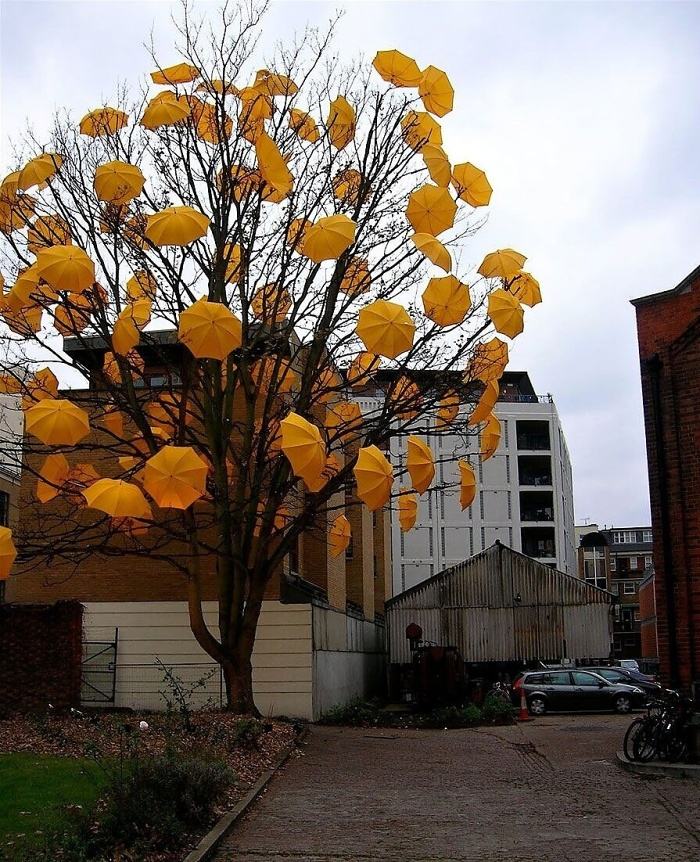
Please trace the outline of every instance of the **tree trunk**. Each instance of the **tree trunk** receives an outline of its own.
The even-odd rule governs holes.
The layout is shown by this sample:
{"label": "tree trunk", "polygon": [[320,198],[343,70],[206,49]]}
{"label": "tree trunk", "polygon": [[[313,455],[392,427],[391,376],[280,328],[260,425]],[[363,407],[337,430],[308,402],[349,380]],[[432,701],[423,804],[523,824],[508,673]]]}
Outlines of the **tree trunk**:
{"label": "tree trunk", "polygon": [[250,654],[243,656],[239,654],[233,661],[222,663],[226,690],[226,708],[234,713],[250,715],[259,717],[260,713],[255,705],[253,697],[252,672],[252,666]]}

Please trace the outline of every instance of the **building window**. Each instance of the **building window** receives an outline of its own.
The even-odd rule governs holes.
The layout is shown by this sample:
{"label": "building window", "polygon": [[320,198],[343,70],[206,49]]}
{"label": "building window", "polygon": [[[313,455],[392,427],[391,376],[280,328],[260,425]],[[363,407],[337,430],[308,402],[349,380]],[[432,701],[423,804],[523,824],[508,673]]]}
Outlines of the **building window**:
{"label": "building window", "polygon": [[9,518],[10,500],[8,492],[0,492],[0,525],[5,526],[9,526]]}
{"label": "building window", "polygon": [[643,542],[647,543],[651,543],[653,541],[652,532],[651,530],[644,530],[643,533]]}
{"label": "building window", "polygon": [[614,594],[615,595],[619,595],[619,584],[615,583],[613,583],[610,588],[610,592]]}
{"label": "building window", "polygon": [[615,557],[611,557],[610,560],[610,570],[615,572],[616,568],[616,562]]}
{"label": "building window", "polygon": [[645,570],[652,568],[653,564],[653,559],[651,555],[646,555],[644,558],[644,562]]}
{"label": "building window", "polygon": [[632,595],[636,593],[636,584],[633,582],[625,581],[623,588],[623,595]]}

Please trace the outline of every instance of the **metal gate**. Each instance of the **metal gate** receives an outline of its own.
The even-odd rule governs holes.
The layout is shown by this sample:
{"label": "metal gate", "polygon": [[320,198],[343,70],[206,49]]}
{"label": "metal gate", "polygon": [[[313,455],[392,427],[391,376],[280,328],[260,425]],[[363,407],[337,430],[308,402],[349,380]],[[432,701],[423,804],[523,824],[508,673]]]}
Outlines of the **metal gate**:
{"label": "metal gate", "polygon": [[118,639],[118,627],[114,631],[113,640],[83,642],[83,654],[81,672],[81,703],[85,705],[113,705],[115,701]]}

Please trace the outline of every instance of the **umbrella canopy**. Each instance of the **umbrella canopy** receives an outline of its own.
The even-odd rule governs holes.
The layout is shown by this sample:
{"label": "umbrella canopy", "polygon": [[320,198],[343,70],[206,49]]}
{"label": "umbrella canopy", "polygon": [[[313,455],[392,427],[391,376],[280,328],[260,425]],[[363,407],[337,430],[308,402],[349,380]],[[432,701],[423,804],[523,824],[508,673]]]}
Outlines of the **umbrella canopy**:
{"label": "umbrella canopy", "polygon": [[414,191],[409,197],[406,214],[416,233],[425,233],[435,236],[445,231],[453,226],[457,210],[457,205],[446,188],[428,184]]}
{"label": "umbrella canopy", "polygon": [[455,165],[452,176],[452,183],[459,198],[465,201],[475,208],[488,205],[493,191],[484,171],[467,162]]}
{"label": "umbrella canopy", "polygon": [[444,427],[452,423],[458,416],[461,402],[459,394],[453,389],[440,400],[437,412],[436,428]]}
{"label": "umbrella canopy", "polygon": [[151,72],[152,83],[164,85],[171,85],[191,82],[199,78],[201,74],[198,68],[185,62],[183,62]]}
{"label": "umbrella canopy", "polygon": [[344,205],[354,206],[358,203],[360,196],[360,191],[362,184],[362,174],[357,170],[353,168],[347,168],[336,175],[333,180],[332,184],[335,198],[342,202]]}
{"label": "umbrella canopy", "polygon": [[84,250],[73,245],[56,245],[39,252],[36,264],[38,276],[57,290],[79,293],[91,287],[95,281],[95,266]]}
{"label": "umbrella canopy", "polygon": [[66,458],[63,454],[51,454],[45,459],[43,464],[39,471],[39,477],[36,489],[37,497],[42,503],[46,503],[58,496],[62,488],[67,481],[70,473],[70,466]]}
{"label": "umbrella canopy", "polygon": [[422,299],[426,316],[440,326],[456,325],[462,323],[471,305],[471,301],[468,286],[463,284],[453,275],[431,278],[425,290],[422,295]]}
{"label": "umbrella canopy", "polygon": [[302,253],[316,263],[326,260],[336,260],[353,242],[355,237],[356,223],[345,215],[340,214],[321,218],[307,230],[304,236]]}
{"label": "umbrella canopy", "polygon": [[5,177],[0,183],[0,202],[9,203],[16,200],[19,188],[18,184],[20,173],[20,171],[15,171],[5,176]]}
{"label": "umbrella canopy", "polygon": [[468,377],[487,383],[491,381],[497,381],[501,376],[507,365],[509,353],[507,344],[498,338],[493,338],[488,342],[477,345],[469,368]]}
{"label": "umbrella canopy", "polygon": [[65,219],[56,213],[36,218],[29,228],[27,235],[27,248],[32,254],[37,254],[44,248],[56,245],[69,245],[72,239],[70,227]]}
{"label": "umbrella canopy", "polygon": [[398,515],[401,532],[409,532],[415,525],[417,519],[418,509],[418,496],[414,493],[404,493],[402,488],[402,492],[398,499]]}
{"label": "umbrella canopy", "polygon": [[113,435],[117,437],[122,437],[124,432],[124,421],[123,414],[115,406],[105,407],[103,415],[99,420],[99,424]]}
{"label": "umbrella canopy", "polygon": [[458,462],[460,477],[460,506],[463,511],[472,504],[476,494],[476,478],[474,470],[470,463],[467,460],[463,459]]}
{"label": "umbrella canopy", "polygon": [[377,354],[369,352],[361,351],[353,360],[346,370],[346,377],[350,386],[354,388],[362,387],[368,385],[372,377],[372,372],[376,370],[381,364],[381,359]]}
{"label": "umbrella canopy", "polygon": [[134,300],[127,307],[128,314],[138,328],[141,329],[147,325],[151,317],[152,301],[146,297]]}
{"label": "umbrella canopy", "polygon": [[294,95],[298,92],[299,88],[288,76],[272,72],[267,69],[261,69],[256,72],[254,86],[273,97]]}
{"label": "umbrella canopy", "polygon": [[411,419],[418,415],[418,410],[422,401],[422,395],[421,390],[418,385],[407,376],[403,374],[396,380],[389,397],[389,401],[395,410],[397,417],[404,419]]}
{"label": "umbrella canopy", "polygon": [[421,152],[426,145],[442,145],[441,127],[435,119],[427,113],[410,110],[401,121],[402,135],[406,144],[416,152]]}
{"label": "umbrella canopy", "polygon": [[452,266],[452,262],[450,254],[445,246],[431,234],[418,232],[412,235],[411,239],[418,250],[433,263],[444,271],[449,272]]}
{"label": "umbrella canopy", "polygon": [[88,414],[82,409],[68,400],[61,399],[45,398],[25,411],[25,426],[27,431],[47,445],[75,445],[87,436],[90,432]]}
{"label": "umbrella canopy", "polygon": [[499,384],[497,378],[487,382],[478,402],[477,403],[468,420],[468,425],[473,427],[486,420],[497,403],[500,391]]}
{"label": "umbrella canopy", "polygon": [[123,480],[108,478],[103,478],[93,482],[81,492],[89,507],[96,509],[114,518],[129,518],[150,519],[152,515],[151,509],[141,489],[135,484]]}
{"label": "umbrella canopy", "polygon": [[404,307],[398,304],[385,300],[376,300],[360,310],[356,329],[356,333],[362,341],[367,351],[392,359],[407,351],[412,347],[416,329],[415,324]]}
{"label": "umbrella canopy", "polygon": [[184,96],[178,96],[170,91],[164,91],[149,101],[139,123],[150,131],[163,126],[174,125],[187,119],[191,114],[191,106]]}
{"label": "umbrella canopy", "polygon": [[127,125],[129,117],[124,111],[111,107],[102,107],[89,112],[81,119],[79,127],[80,133],[94,138],[100,136],[114,134]]}
{"label": "umbrella canopy", "polygon": [[325,483],[323,472],[326,462],[326,448],[318,428],[299,415],[292,411],[280,423],[282,440],[281,449],[291,466],[294,475],[300,477],[311,491],[318,491]]}
{"label": "umbrella canopy", "polygon": [[384,80],[398,87],[417,87],[423,75],[415,60],[395,49],[391,50],[378,51],[372,63],[375,69]]}
{"label": "umbrella canopy", "polygon": [[242,102],[241,118],[245,123],[251,122],[255,123],[272,117],[273,109],[273,101],[269,94],[259,87],[253,86],[240,89],[239,96]]}
{"label": "umbrella canopy", "polygon": [[231,137],[233,130],[233,121],[229,115],[222,111],[218,110],[216,106],[206,102],[195,102],[192,96],[193,101],[191,113],[195,126],[196,134],[199,139],[211,144],[217,145]]}
{"label": "umbrella canopy", "polygon": [[418,437],[410,434],[407,441],[407,459],[406,464],[414,490],[421,494],[428,489],[434,478],[435,474],[434,457],[430,446]]}
{"label": "umbrella canopy", "polygon": [[4,580],[8,578],[17,553],[12,536],[12,530],[7,527],[0,527],[0,580]]}
{"label": "umbrella canopy", "polygon": [[527,257],[512,249],[505,249],[500,249],[486,255],[478,270],[479,274],[487,278],[495,277],[507,280],[511,279],[521,271]]}
{"label": "umbrella canopy", "polygon": [[516,296],[503,289],[499,288],[491,293],[488,298],[488,315],[497,331],[509,337],[513,338],[523,331],[524,321],[524,312]]}
{"label": "umbrella canopy", "polygon": [[425,165],[434,183],[438,186],[447,188],[452,180],[452,169],[447,155],[441,146],[434,144],[425,144],[422,148],[421,154]]}
{"label": "umbrella canopy", "polygon": [[331,103],[328,117],[326,123],[331,143],[338,150],[344,149],[354,137],[356,129],[356,117],[355,110],[343,96],[339,96]]}
{"label": "umbrella canopy", "polygon": [[99,200],[121,206],[127,204],[140,194],[145,182],[144,176],[137,166],[119,161],[112,161],[98,166],[95,172],[94,183],[95,191]]}
{"label": "umbrella canopy", "polygon": [[492,457],[498,447],[501,437],[501,427],[499,421],[492,412],[488,418],[480,436],[480,446],[482,461],[486,461]]}
{"label": "umbrella canopy", "polygon": [[339,433],[345,434],[358,431],[362,425],[363,421],[363,416],[360,405],[354,401],[349,401],[341,400],[328,407],[326,415],[325,425],[328,430],[340,429]]}
{"label": "umbrella canopy", "polygon": [[46,398],[55,398],[58,393],[58,380],[52,371],[47,367],[38,370],[26,384],[26,392],[25,399],[27,404],[42,400]]}
{"label": "umbrella canopy", "polygon": [[256,154],[260,173],[264,180],[274,189],[285,197],[293,190],[293,177],[287,165],[274,140],[263,131],[257,138],[255,145]]}
{"label": "umbrella canopy", "polygon": [[126,284],[126,293],[130,300],[135,300],[143,298],[154,299],[158,288],[158,283],[152,275],[147,270],[136,270]]}
{"label": "umbrella canopy", "polygon": [[62,165],[63,159],[61,155],[53,153],[45,153],[32,159],[20,170],[17,182],[17,186],[18,190],[25,191],[32,187],[41,185],[51,179],[56,172]]}
{"label": "umbrella canopy", "polygon": [[8,235],[17,230],[24,228],[35,212],[36,206],[36,200],[29,195],[25,194],[19,196],[8,202],[0,201],[0,232],[4,233]]}
{"label": "umbrella canopy", "polygon": [[510,290],[519,302],[530,307],[534,306],[542,302],[541,292],[539,282],[530,273],[520,272],[514,278],[510,285]]}
{"label": "umbrella canopy", "polygon": [[70,294],[55,308],[53,322],[56,329],[60,334],[66,336],[75,335],[81,332],[88,326],[93,309],[93,305],[89,297],[83,294]]}
{"label": "umbrella canopy", "polygon": [[203,496],[206,491],[206,481],[210,466],[190,447],[166,445],[145,462],[143,486],[160,508],[186,509]]}
{"label": "umbrella canopy", "polygon": [[220,303],[200,299],[180,314],[178,337],[195,357],[223,360],[234,350],[242,346],[242,323],[230,310]]}
{"label": "umbrella canopy", "polygon": [[261,287],[256,291],[251,300],[251,309],[255,317],[267,322],[281,322],[285,320],[288,312],[292,305],[292,300],[288,290],[274,282]]}
{"label": "umbrella canopy", "polygon": [[337,557],[344,553],[350,544],[351,536],[351,526],[346,516],[342,514],[335,518],[328,531],[328,544],[331,557]]}
{"label": "umbrella canopy", "polygon": [[383,454],[374,444],[368,447],[361,447],[353,470],[357,486],[357,496],[372,511],[379,509],[389,501],[393,479],[393,467]]}
{"label": "umbrella canopy", "polygon": [[426,109],[440,118],[453,110],[454,90],[445,72],[434,66],[430,65],[424,71],[418,86],[418,92]]}
{"label": "umbrella canopy", "polygon": [[114,354],[125,356],[139,343],[140,337],[139,332],[132,317],[130,308],[126,307],[119,315],[114,325],[111,340]]}
{"label": "umbrella canopy", "polygon": [[289,113],[288,122],[290,128],[294,130],[298,137],[302,140],[314,143],[318,141],[320,137],[320,133],[316,122],[310,114],[297,108],[291,108]]}
{"label": "umbrella canopy", "polygon": [[202,213],[188,206],[173,206],[148,216],[145,236],[156,246],[184,246],[206,235],[211,220]]}
{"label": "umbrella canopy", "polygon": [[340,289],[352,297],[356,297],[367,291],[371,285],[371,277],[367,260],[359,257],[354,257],[349,260],[344,274],[341,280]]}
{"label": "umbrella canopy", "polygon": [[224,81],[220,79],[214,79],[210,81],[203,81],[195,87],[196,92],[202,92],[210,94],[208,95],[238,96],[240,92],[238,88],[232,83]]}
{"label": "umbrella canopy", "polygon": [[236,280],[240,274],[241,254],[241,246],[237,243],[225,243],[223,250],[223,256],[226,261],[226,265],[225,278],[227,283]]}

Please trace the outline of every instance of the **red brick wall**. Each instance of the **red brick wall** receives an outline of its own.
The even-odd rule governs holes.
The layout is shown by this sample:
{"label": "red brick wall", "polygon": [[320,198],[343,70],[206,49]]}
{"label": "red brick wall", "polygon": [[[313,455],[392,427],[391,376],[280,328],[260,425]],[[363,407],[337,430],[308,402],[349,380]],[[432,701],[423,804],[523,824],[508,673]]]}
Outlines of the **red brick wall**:
{"label": "red brick wall", "polygon": [[653,577],[644,581],[639,588],[639,604],[641,639],[641,657],[645,659],[658,659],[657,652],[656,629],[656,614],[654,597],[655,581]]}

